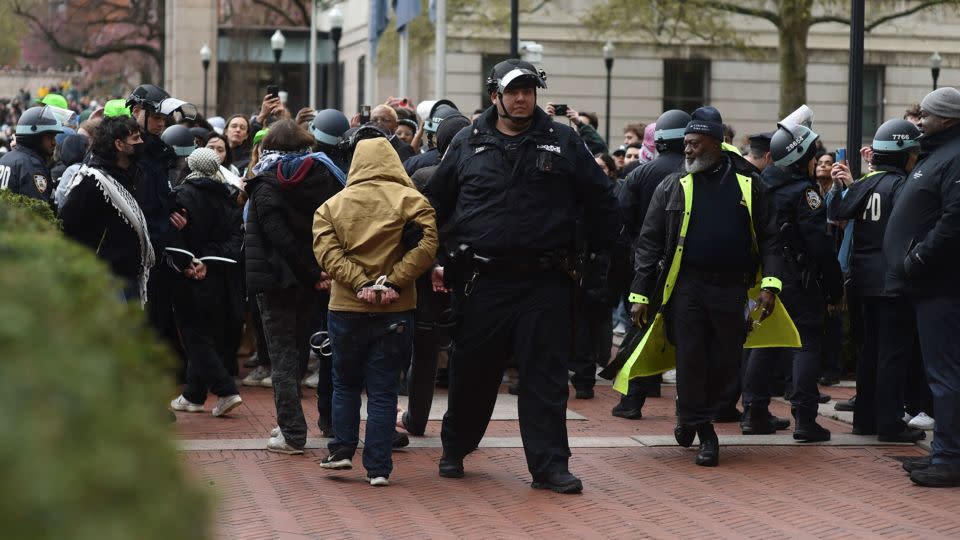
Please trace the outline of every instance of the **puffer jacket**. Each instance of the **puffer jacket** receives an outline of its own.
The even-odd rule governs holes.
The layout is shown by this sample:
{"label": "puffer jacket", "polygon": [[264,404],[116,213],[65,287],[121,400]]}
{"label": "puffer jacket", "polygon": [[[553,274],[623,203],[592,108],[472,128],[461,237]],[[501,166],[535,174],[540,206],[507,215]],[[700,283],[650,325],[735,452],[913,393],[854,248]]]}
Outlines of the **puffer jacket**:
{"label": "puffer jacket", "polygon": [[[386,139],[378,138],[360,141],[356,148],[344,190],[332,197],[315,212],[313,226],[313,249],[317,262],[333,279],[329,309],[336,311],[385,313],[413,310],[417,303],[415,280],[433,265],[438,243],[434,210],[425,197],[418,192],[406,174],[399,159]],[[387,281],[399,289],[400,299],[387,305],[369,304],[357,299],[357,291],[384,275]],[[402,241],[404,228],[411,221],[423,231],[417,244],[408,250]]]}
{"label": "puffer jacket", "polygon": [[322,162],[304,156],[293,160],[286,160],[248,180],[246,190],[250,197],[250,207],[247,219],[244,250],[245,254],[248,293],[256,293],[300,286],[311,288],[320,280],[321,271],[311,251],[313,214],[319,206],[342,189],[340,182]]}

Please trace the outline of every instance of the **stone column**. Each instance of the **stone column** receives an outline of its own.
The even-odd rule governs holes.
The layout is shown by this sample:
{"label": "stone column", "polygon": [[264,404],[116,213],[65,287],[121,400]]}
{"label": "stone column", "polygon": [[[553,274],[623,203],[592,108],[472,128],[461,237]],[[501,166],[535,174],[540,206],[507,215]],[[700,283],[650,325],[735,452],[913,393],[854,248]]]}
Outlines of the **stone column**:
{"label": "stone column", "polygon": [[[220,114],[216,109],[218,53],[217,26],[217,0],[176,0],[168,2],[166,11],[165,66],[164,89],[173,96],[196,105],[207,117]],[[199,51],[204,44],[208,45],[212,52],[212,57],[207,75],[208,79],[208,111],[203,112],[203,80],[204,74]]]}

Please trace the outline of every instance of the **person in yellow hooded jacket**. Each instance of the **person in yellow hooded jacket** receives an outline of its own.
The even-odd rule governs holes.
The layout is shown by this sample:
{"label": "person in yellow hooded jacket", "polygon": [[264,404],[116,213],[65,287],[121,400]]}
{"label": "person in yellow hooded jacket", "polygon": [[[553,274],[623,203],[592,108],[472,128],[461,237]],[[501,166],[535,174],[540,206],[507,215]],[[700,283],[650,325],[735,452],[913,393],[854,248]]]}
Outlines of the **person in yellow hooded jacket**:
{"label": "person in yellow hooded jacket", "polygon": [[371,485],[388,486],[392,465],[391,449],[397,408],[398,382],[401,370],[410,357],[414,332],[414,311],[417,302],[415,280],[433,266],[438,243],[434,209],[413,185],[387,138],[377,137],[356,142],[345,189],[325,202],[315,213],[313,226],[314,254],[319,264],[333,279],[328,317],[328,329],[333,355],[333,437],[328,444],[329,453],[319,464],[324,468],[338,470],[352,468],[352,458],[358,446],[362,387],[366,388],[368,399],[363,461]]}

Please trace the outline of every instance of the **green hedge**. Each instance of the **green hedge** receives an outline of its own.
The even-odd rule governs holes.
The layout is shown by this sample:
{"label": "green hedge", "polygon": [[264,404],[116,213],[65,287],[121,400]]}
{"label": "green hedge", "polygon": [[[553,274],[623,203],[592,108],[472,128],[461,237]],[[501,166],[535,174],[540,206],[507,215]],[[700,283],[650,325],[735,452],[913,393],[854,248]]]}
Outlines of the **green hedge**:
{"label": "green hedge", "polygon": [[165,407],[174,390],[169,376],[168,355],[147,330],[141,308],[119,302],[118,283],[90,251],[63,238],[55,218],[41,207],[5,196],[0,201],[0,428],[4,441],[0,446],[0,533],[4,538],[60,539],[134,539],[209,538],[211,502],[207,493],[188,475],[176,452],[174,430]]}

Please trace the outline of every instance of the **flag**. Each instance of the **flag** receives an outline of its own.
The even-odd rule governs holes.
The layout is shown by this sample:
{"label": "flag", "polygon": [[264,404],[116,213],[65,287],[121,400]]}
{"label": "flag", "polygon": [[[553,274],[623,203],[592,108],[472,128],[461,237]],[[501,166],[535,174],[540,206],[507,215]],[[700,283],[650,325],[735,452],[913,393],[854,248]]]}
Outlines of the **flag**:
{"label": "flag", "polygon": [[396,13],[396,27],[398,33],[403,32],[408,24],[414,19],[420,15],[421,5],[419,0],[393,0],[393,6]]}
{"label": "flag", "polygon": [[370,0],[370,20],[369,25],[370,33],[367,40],[376,44],[385,30],[389,22],[389,6],[386,0]]}

